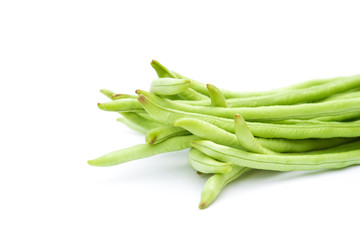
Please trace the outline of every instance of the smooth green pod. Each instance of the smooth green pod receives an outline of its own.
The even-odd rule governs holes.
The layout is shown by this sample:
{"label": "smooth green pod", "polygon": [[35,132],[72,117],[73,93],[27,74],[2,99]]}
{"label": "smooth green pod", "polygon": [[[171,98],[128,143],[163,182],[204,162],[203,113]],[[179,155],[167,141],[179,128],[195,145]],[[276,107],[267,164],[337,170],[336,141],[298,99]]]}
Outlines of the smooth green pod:
{"label": "smooth green pod", "polygon": [[241,176],[245,172],[251,170],[248,168],[236,165],[233,165],[231,170],[229,172],[225,173],[219,173],[215,174],[208,179],[203,188],[201,194],[201,198],[199,206],[200,209],[204,209],[208,207],[210,204],[214,202],[221,192],[228,184]]}
{"label": "smooth green pod", "polygon": [[[295,139],[318,138],[350,137],[360,137],[360,121],[336,123],[332,122],[311,121],[311,124],[285,124],[267,123],[249,122],[247,123],[253,135],[258,137],[267,138],[280,138]],[[157,120],[167,124],[172,124],[178,119],[184,117],[188,117],[206,121],[227,131],[235,133],[233,121],[229,119],[189,112],[185,112],[164,107],[156,104],[142,94],[138,99],[141,104],[146,111]]]}
{"label": "smooth green pod", "polygon": [[211,84],[206,84],[207,89],[208,89],[211,100],[212,105],[216,107],[227,107],[226,100],[224,96],[220,90],[218,88]]}
{"label": "smooth green pod", "polygon": [[147,132],[145,136],[145,142],[150,145],[155,144],[157,144],[166,140],[173,137],[178,136],[190,135],[191,133],[188,131],[182,128],[173,126],[165,125],[167,126],[160,126],[152,129]]}
{"label": "smooth green pod", "polygon": [[151,63],[151,65],[156,72],[160,79],[161,78],[177,78],[175,74],[171,73],[167,68],[162,65],[157,61],[156,60],[152,60]]}
{"label": "smooth green pod", "polygon": [[360,149],[356,150],[336,153],[312,154],[291,154],[273,155],[252,153],[214,143],[210,141],[202,140],[191,141],[191,146],[197,149],[207,155],[225,162],[230,162],[236,165],[257,169],[281,171],[306,171],[326,169],[332,169],[343,168],[348,166],[360,164]]}
{"label": "smooth green pod", "polygon": [[245,121],[240,114],[235,114],[234,121],[235,131],[235,135],[242,146],[249,151],[257,153],[270,154],[276,154],[276,153],[262,146],[253,135],[247,125]]}
{"label": "smooth green pod", "polygon": [[[259,144],[268,149],[275,152],[294,152],[296,153],[322,149],[329,148],[357,140],[359,138],[340,138],[318,139],[301,139],[297,140],[289,139],[282,139],[256,138]],[[222,145],[224,145],[245,150],[245,148],[240,145],[236,136],[232,133],[226,131],[216,126],[205,121],[200,120],[192,118],[185,118],[187,117],[178,119],[174,122],[174,126],[178,126],[183,128],[187,130],[193,134],[203,139],[206,139]]]}
{"label": "smooth green pod", "polygon": [[[152,60],[151,65],[153,67],[157,74],[159,78],[179,78],[174,73],[170,71],[165,67],[155,60]],[[209,98],[208,97],[190,88],[187,89],[179,93],[178,92],[178,96],[182,99],[187,100],[206,100]]]}
{"label": "smooth green pod", "polygon": [[[261,96],[277,94],[278,93],[287,91],[292,90],[306,89],[311,87],[318,86],[341,79],[345,78],[347,77],[335,77],[337,78],[323,79],[318,79],[310,80],[299,83],[294,84],[286,87],[276,89],[265,91],[249,92],[251,91],[245,92],[238,92],[225,89],[220,89],[226,99],[239,98],[245,98]],[[198,92],[210,96],[207,90],[206,85],[200,82],[187,77],[173,71],[170,71],[171,73],[179,78],[188,79],[190,80],[190,87]]]}
{"label": "smooth green pod", "polygon": [[331,102],[311,103],[292,105],[267,106],[261,107],[247,107],[233,108],[194,106],[186,104],[182,104],[177,102],[162,98],[148,92],[141,90],[137,90],[137,93],[145,96],[158,105],[174,110],[178,110],[189,113],[194,113],[218,117],[225,118],[229,118],[233,119],[233,116],[238,113],[247,121],[272,122],[277,121],[281,121],[289,119],[300,119],[305,120],[325,116],[336,116],[340,114],[345,114],[355,112],[360,112],[360,98],[347,99]]}
{"label": "smooth green pod", "polygon": [[190,81],[188,80],[183,79],[165,78],[159,78],[152,81],[151,84],[150,88],[150,92],[159,95],[174,95],[182,92],[186,90],[190,87]]}
{"label": "smooth green pod", "polygon": [[134,95],[124,94],[115,94],[115,93],[110,96],[110,97],[112,100],[123,99],[129,98],[130,99],[135,99],[138,97]]}
{"label": "smooth green pod", "polygon": [[304,89],[300,89],[284,91],[280,92],[276,94],[243,99],[239,99],[232,101],[228,100],[228,107],[256,107],[260,106],[281,105],[288,105],[302,103],[307,102],[311,102],[320,100],[337,93],[344,92],[351,89],[356,88],[360,86],[360,75],[355,75],[357,76],[346,77],[320,85]]}
{"label": "smooth green pod", "polygon": [[199,138],[190,134],[189,136],[182,136],[171,138],[161,143],[153,145],[143,144],[138,145],[123,149],[112,152],[104,155],[100,157],[93,160],[89,160],[87,164],[94,166],[111,166],[123,163],[130,161],[148,157],[159,154],[169,152],[185,149],[190,147],[190,141]]}
{"label": "smooth green pod", "polygon": [[196,170],[199,172],[204,173],[226,173],[230,171],[232,167],[232,164],[218,161],[204,154],[196,149],[192,148],[191,148],[189,152],[188,159],[189,164]]}
{"label": "smooth green pod", "polygon": [[113,91],[106,89],[101,89],[100,92],[104,94],[106,96],[111,99],[111,96],[116,93],[113,92]]}
{"label": "smooth green pod", "polygon": [[98,107],[102,110],[106,111],[125,112],[144,112],[144,110],[139,102],[135,99],[130,99],[124,98],[126,99],[120,99],[108,102],[102,103],[98,103]]}

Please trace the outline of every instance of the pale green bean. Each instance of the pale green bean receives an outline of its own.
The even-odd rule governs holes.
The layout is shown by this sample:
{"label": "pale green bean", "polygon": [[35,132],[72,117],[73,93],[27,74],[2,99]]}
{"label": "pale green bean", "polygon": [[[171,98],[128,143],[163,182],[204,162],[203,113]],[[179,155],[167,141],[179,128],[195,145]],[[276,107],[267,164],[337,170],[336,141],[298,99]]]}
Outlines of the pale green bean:
{"label": "pale green bean", "polygon": [[155,144],[157,144],[163,141],[176,136],[183,136],[192,134],[188,131],[187,131],[182,128],[173,126],[165,125],[164,126],[160,126],[152,129],[147,132],[145,136],[145,142],[150,145]]}
{"label": "pale green bean", "polygon": [[196,170],[199,172],[204,173],[226,173],[230,171],[232,167],[232,164],[230,163],[221,162],[209,157],[196,149],[192,148],[190,148],[188,159],[189,164]]}
{"label": "pale green bean", "polygon": [[176,151],[188,148],[190,147],[190,141],[199,138],[190,134],[189,136],[182,136],[171,138],[161,143],[153,145],[143,144],[138,145],[116,151],[106,154],[100,157],[93,160],[89,160],[87,164],[94,166],[111,166],[123,163],[130,161],[148,157],[162,153]]}
{"label": "pale green bean", "polygon": [[360,164],[360,149],[356,150],[336,153],[313,154],[273,155],[252,153],[214,143],[210,141],[200,140],[191,141],[191,146],[199,150],[209,156],[225,162],[230,162],[236,165],[257,169],[281,171],[305,171],[325,169],[332,169],[343,168],[348,166]]}

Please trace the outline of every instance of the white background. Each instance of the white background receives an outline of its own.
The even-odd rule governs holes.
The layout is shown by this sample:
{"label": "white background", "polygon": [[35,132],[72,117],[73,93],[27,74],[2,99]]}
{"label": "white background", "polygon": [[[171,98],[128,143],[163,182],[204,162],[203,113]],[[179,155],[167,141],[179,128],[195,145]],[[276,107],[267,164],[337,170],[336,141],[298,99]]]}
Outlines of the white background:
{"label": "white background", "polygon": [[186,151],[165,154],[112,167],[100,168],[88,166],[87,161],[108,152],[144,142],[143,136],[132,131],[115,121],[118,114],[100,111],[95,104],[108,100],[98,92],[104,87],[122,93],[134,93],[134,89],[147,89],[156,75],[150,66],[150,60],[156,59],[171,69],[203,82],[238,91],[270,89],[306,80],[356,74],[360,74],[360,5],[358,1],[126,1],[12,1],[0,2],[0,96],[1,100],[0,239],[264,239],[359,239],[360,193],[360,166],[334,171],[277,173],[273,172],[258,172],[247,175],[229,185],[213,205],[205,210],[198,210],[201,189],[206,180],[206,176],[198,176],[188,164]]}

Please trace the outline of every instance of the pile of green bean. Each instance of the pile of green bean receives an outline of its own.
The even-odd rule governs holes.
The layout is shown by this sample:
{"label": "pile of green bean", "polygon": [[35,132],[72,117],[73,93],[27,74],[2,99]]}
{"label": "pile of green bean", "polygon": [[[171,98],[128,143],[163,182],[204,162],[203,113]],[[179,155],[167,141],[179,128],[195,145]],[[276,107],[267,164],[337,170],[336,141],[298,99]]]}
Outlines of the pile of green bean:
{"label": "pile of green bean", "polygon": [[99,108],[105,111],[118,112],[122,117],[117,120],[145,135],[145,143],[109,153],[87,163],[94,166],[111,166],[157,154],[190,148],[188,162],[199,174],[211,174],[201,193],[200,208],[206,208],[214,201],[226,185],[251,169],[282,171],[297,171],[342,168],[360,163],[360,75],[327,79],[311,80],[276,90],[257,92],[236,92],[218,88],[211,84],[204,84],[169,70],[153,59],[151,64],[159,77],[151,82],[150,91],[136,90],[137,95],[118,94],[108,90],[100,91],[113,101],[98,104]]}

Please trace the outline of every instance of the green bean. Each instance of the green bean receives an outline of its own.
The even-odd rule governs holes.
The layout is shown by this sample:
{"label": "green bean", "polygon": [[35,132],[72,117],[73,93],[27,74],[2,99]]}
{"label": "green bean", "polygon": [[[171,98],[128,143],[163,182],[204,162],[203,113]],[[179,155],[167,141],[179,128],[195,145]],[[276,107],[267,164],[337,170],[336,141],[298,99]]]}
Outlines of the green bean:
{"label": "green bean", "polygon": [[325,169],[333,169],[342,168],[353,165],[360,164],[360,150],[357,150],[335,153],[315,154],[277,155],[259,154],[247,152],[237,149],[217,144],[210,141],[202,140],[191,141],[191,146],[199,150],[209,156],[225,162],[230,162],[236,165],[257,169],[281,171],[305,171]]}
{"label": "green bean", "polygon": [[[318,139],[301,139],[297,140],[289,139],[278,139],[260,138],[256,138],[256,139],[260,145],[275,152],[305,152],[313,150],[317,150],[326,148],[330,148],[341,144],[350,142],[356,140],[352,138],[340,138]],[[184,128],[193,134],[203,139],[211,140],[216,143],[240,149],[245,150],[239,143],[235,134],[226,131],[214,125],[202,120],[192,118],[188,118],[184,117],[186,118],[181,118],[175,121],[173,125]]]}
{"label": "green bean", "polygon": [[[339,93],[320,100],[316,102],[324,102],[338,100],[349,99],[354,98],[358,98],[360,97],[360,93],[359,88],[355,88],[348,91]],[[177,100],[176,102],[184,104],[192,105],[197,106],[210,106],[211,104],[212,103],[208,100],[189,101],[187,100]],[[232,98],[227,100],[228,101],[230,106],[226,106],[229,107],[234,107],[235,104],[237,100],[237,98]],[[243,97],[242,100],[244,99]],[[317,101],[312,101],[315,102]]]}
{"label": "green bean", "polygon": [[[295,139],[318,138],[350,137],[356,137],[360,136],[360,122],[345,122],[341,123],[323,122],[317,121],[319,122],[316,124],[298,124],[289,125],[285,124],[262,123],[254,122],[248,122],[249,127],[254,136],[266,138],[282,138]],[[138,98],[139,101],[147,112],[159,121],[168,124],[172,124],[178,119],[184,117],[189,117],[205,121],[213,124],[227,131],[234,133],[234,123],[229,119],[221,118],[213,116],[198,114],[199,113],[184,112],[159,106],[143,95]]]}
{"label": "green bean", "polygon": [[182,92],[188,89],[190,85],[190,81],[188,80],[183,79],[163,78],[160,78],[153,80],[150,87],[150,92],[151,92],[158,95],[174,95]]}
{"label": "green bean", "polygon": [[111,99],[111,96],[116,93],[113,92],[113,91],[105,89],[101,89],[100,92],[104,94],[106,96]]}
{"label": "green bean", "polygon": [[226,101],[224,96],[220,90],[213,85],[212,84],[208,84],[205,86],[207,86],[211,100],[212,106],[219,107],[227,107]]}
{"label": "green bean", "polygon": [[226,163],[218,161],[204,154],[196,149],[192,148],[190,148],[188,159],[189,164],[196,170],[199,172],[204,173],[226,173],[230,171],[232,167],[232,163]]}
{"label": "green bean", "polygon": [[[121,112],[120,114],[129,122],[133,123],[132,124],[137,126],[142,129],[146,132],[159,127],[163,125],[153,121],[149,121],[149,120],[144,118],[137,113],[129,112]],[[121,120],[120,120],[120,121],[124,122]]]}
{"label": "green bean", "polygon": [[166,140],[173,137],[178,136],[190,135],[191,133],[183,129],[183,128],[171,126],[165,126],[160,126],[152,129],[147,132],[145,138],[146,143],[150,145],[155,144],[157,144]]}
{"label": "green bean", "polygon": [[360,88],[353,88],[355,89],[351,89],[345,92],[338,93],[330,96],[319,101],[319,102],[334,101],[334,100],[356,98],[360,97]]}
{"label": "green bean", "polygon": [[256,107],[260,106],[281,105],[287,105],[314,101],[323,99],[334,94],[346,91],[350,89],[355,88],[360,86],[360,75],[348,77],[337,80],[324,84],[317,86],[311,87],[306,89],[292,90],[286,91],[271,95],[261,96],[243,99],[238,99],[235,101],[227,101],[229,107]]}
{"label": "green bean", "polygon": [[157,154],[185,149],[190,147],[190,140],[199,139],[192,135],[187,136],[182,136],[171,138],[161,143],[154,145],[142,144],[123,149],[112,152],[104,155],[100,157],[93,160],[89,160],[88,163],[93,166],[111,166],[123,163],[130,161],[148,157],[152,156]]}
{"label": "green bean", "polygon": [[153,60],[151,61],[151,65],[156,72],[160,79],[161,78],[177,78],[176,75],[171,72],[165,67],[158,62],[159,61]]}
{"label": "green bean", "polygon": [[[305,152],[301,153],[304,155],[310,154],[319,154],[332,153],[336,153],[350,151],[356,150],[360,149],[360,141],[359,139],[346,143],[340,144],[340,145],[329,148],[313,151]],[[291,154],[290,152],[289,154]]]}
{"label": "green bean", "polygon": [[136,99],[137,97],[133,95],[125,94],[113,94],[109,97],[113,100],[122,99]]}
{"label": "green bean", "polygon": [[130,98],[135,99],[138,97],[134,95],[124,94],[117,94],[110,90],[104,89],[102,89],[99,91],[109,98],[113,100],[121,99],[126,98]]}
{"label": "green bean", "polygon": [[201,200],[199,206],[200,210],[208,207],[218,196],[225,187],[228,184],[239,177],[245,172],[251,169],[248,168],[235,165],[233,165],[232,169],[228,172],[223,174],[219,173],[215,174],[208,179],[202,190],[201,195]]}
{"label": "green bean", "polygon": [[207,101],[208,99],[209,98],[201,94],[190,88],[186,90],[181,92],[178,94],[181,99],[186,100],[200,101],[202,100]]}
{"label": "green bean", "polygon": [[269,154],[274,154],[276,153],[262,146],[253,135],[247,125],[245,121],[240,114],[236,114],[234,118],[235,134],[237,138],[239,143],[246,149],[249,151],[258,153]]}
{"label": "green bean", "polygon": [[[337,78],[324,79],[320,79],[310,80],[303,82],[295,84],[282,88],[275,89],[267,91],[253,92],[236,92],[224,89],[220,89],[220,90],[224,95],[226,99],[241,98],[245,98],[261,96],[277,94],[278,93],[290,90],[295,90],[306,89],[311,87],[318,86],[338,80],[345,78],[343,77],[335,77]],[[184,76],[173,71],[170,71],[172,74],[179,78],[187,79],[190,80],[190,87],[199,92],[205,95],[209,95],[208,91],[207,93],[206,85],[202,83]]]}
{"label": "green bean", "polygon": [[127,99],[120,99],[109,102],[102,103],[98,103],[98,107],[103,110],[106,111],[126,112],[144,112],[144,110],[139,102],[135,99],[129,99],[125,98]]}
{"label": "green bean", "polygon": [[[178,78],[178,77],[162,65],[158,62],[156,60],[152,60],[151,65],[153,67],[157,74],[159,78],[174,78],[174,79]],[[204,100],[208,99],[208,97],[200,93],[199,93],[192,89],[188,89],[186,90],[181,92],[177,95],[181,98],[187,100]]]}
{"label": "green bean", "polygon": [[[200,208],[205,208],[211,204],[217,197],[221,192],[226,185],[233,180],[237,179],[243,172],[250,170],[249,168],[244,167],[235,165],[232,171],[228,174],[216,174],[210,178],[206,183],[202,191],[201,197],[201,201],[199,205]],[[240,144],[246,148],[246,149],[256,153],[267,154],[277,154],[270,150],[260,145],[251,133],[246,124],[244,119],[238,114],[236,114],[234,119],[236,136]]]}
{"label": "green bean", "polygon": [[179,100],[174,100],[175,103],[179,103],[184,104],[196,106],[212,106],[211,100],[187,100],[177,99]]}
{"label": "green bean", "polygon": [[345,114],[355,112],[360,112],[360,98],[340,100],[335,102],[312,103],[293,105],[255,107],[231,108],[214,107],[194,106],[174,102],[157,96],[148,92],[141,90],[137,90],[137,93],[144,95],[150,99],[155,103],[162,106],[176,110],[180,110],[185,112],[189,112],[202,114],[225,118],[229,118],[233,119],[234,114],[240,113],[246,121],[259,121],[263,122],[270,121],[278,121],[290,119],[310,119],[325,116],[336,116],[340,114]]}

